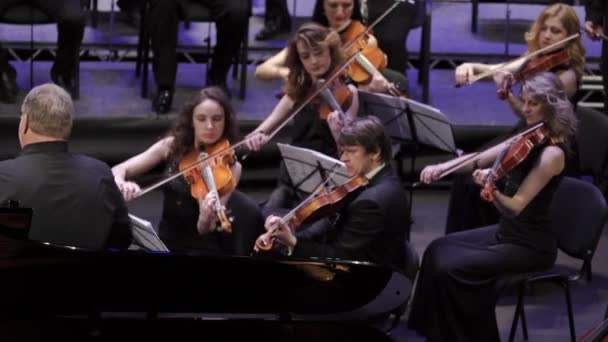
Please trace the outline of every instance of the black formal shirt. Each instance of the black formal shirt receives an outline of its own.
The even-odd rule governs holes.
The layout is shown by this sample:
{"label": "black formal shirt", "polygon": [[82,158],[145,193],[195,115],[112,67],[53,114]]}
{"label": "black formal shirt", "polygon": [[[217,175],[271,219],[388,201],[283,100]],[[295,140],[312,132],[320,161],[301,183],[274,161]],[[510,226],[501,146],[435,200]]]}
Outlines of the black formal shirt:
{"label": "black formal shirt", "polygon": [[112,247],[125,248],[129,246],[131,237],[127,208],[110,170],[105,163],[87,156],[68,152],[67,142],[56,141],[31,144],[25,146],[17,158],[0,162],[0,204],[10,200],[20,201],[20,206],[34,208],[29,238],[34,240],[84,248],[99,249]]}
{"label": "black formal shirt", "polygon": [[373,176],[366,188],[362,191],[341,211],[335,224],[324,228],[312,227],[315,234],[298,234],[298,241],[293,252],[294,256],[309,256],[359,261],[368,261],[402,270],[405,266],[405,242],[409,232],[411,222],[408,213],[408,203],[400,182],[391,166],[387,165]]}

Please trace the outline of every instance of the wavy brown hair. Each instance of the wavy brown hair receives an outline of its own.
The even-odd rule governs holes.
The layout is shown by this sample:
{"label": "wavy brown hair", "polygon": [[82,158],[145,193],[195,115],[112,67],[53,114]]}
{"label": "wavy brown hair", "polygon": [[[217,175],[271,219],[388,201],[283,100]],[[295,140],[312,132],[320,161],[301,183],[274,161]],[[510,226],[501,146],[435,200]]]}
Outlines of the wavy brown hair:
{"label": "wavy brown hair", "polygon": [[[324,26],[329,26],[329,23],[325,13],[323,7],[325,0],[316,0],[315,4],[312,17],[312,21],[316,22]],[[350,19],[355,20],[362,22],[364,21],[361,13],[361,9],[360,0],[353,0],[353,13]]]}
{"label": "wavy brown hair", "polygon": [[[530,29],[525,35],[525,39],[528,45],[528,53],[534,52],[540,49],[539,44],[539,40],[541,29],[548,18],[558,17],[565,30],[568,37],[581,31],[580,22],[576,13],[571,6],[564,4],[554,4],[545,8],[540,14]],[[575,72],[579,81],[582,77],[584,72],[586,51],[584,46],[580,37],[567,43],[566,47],[571,59],[571,66]]]}
{"label": "wavy brown hair", "polygon": [[184,155],[194,144],[194,135],[193,120],[194,108],[206,100],[212,100],[219,104],[222,108],[224,112],[225,120],[224,132],[222,134],[222,138],[226,138],[232,144],[239,136],[238,127],[236,121],[236,112],[233,108],[229,98],[225,92],[220,87],[208,87],[202,89],[185,104],[165,136],[171,136],[175,138],[171,148],[170,154],[178,158]]}
{"label": "wavy brown hair", "polygon": [[285,93],[297,103],[301,101],[305,98],[312,86],[312,79],[305,69],[303,64],[300,59],[297,47],[298,42],[302,42],[311,49],[321,48],[327,46],[330,50],[331,62],[327,73],[330,73],[339,65],[344,61],[344,56],[339,35],[333,30],[315,23],[310,22],[302,25],[295,34],[288,44],[286,61],[285,66],[289,68],[289,73],[287,83],[284,89]]}
{"label": "wavy brown hair", "polygon": [[577,122],[574,112],[573,106],[566,94],[562,82],[556,74],[549,72],[543,72],[535,75],[523,81],[521,88],[521,93],[525,93],[531,98],[540,103],[545,114],[544,122],[549,132],[549,137],[555,140],[563,142],[565,146],[569,147],[574,139]]}

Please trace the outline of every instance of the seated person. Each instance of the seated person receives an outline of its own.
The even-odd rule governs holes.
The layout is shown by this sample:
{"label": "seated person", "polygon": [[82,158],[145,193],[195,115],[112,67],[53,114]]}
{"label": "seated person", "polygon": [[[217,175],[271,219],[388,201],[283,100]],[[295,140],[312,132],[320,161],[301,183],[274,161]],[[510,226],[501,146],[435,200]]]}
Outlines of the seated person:
{"label": "seated person", "polygon": [[[349,29],[361,23],[362,19],[360,9],[360,5],[358,0],[318,0],[315,4],[312,21],[329,28],[338,32],[343,44],[351,43],[350,39],[356,38],[348,36]],[[407,89],[407,81],[403,74],[385,69],[383,73],[376,72],[371,78],[364,82],[360,82],[358,85],[360,89],[373,92],[383,92],[395,94],[399,91],[404,94]],[[286,61],[287,53],[287,47],[270,58],[256,68],[255,77],[262,80],[287,79],[289,71]],[[369,34],[364,38],[367,46],[377,47],[377,40],[373,35]],[[387,76],[392,82],[387,81]]]}
{"label": "seated person", "polygon": [[68,152],[68,140],[71,132],[74,107],[70,97],[64,89],[52,84],[46,84],[33,88],[23,101],[18,133],[22,151],[17,158],[0,162],[0,204],[9,200],[18,201],[22,207],[33,208],[33,215],[29,237],[33,240],[71,246],[94,249],[115,248],[127,248],[132,240],[127,209],[121,194],[113,180],[112,172],[105,163],[83,155]]}
{"label": "seated person", "polygon": [[259,41],[269,40],[283,33],[288,33],[291,29],[291,19],[288,11],[287,0],[265,0],[265,13],[264,26],[262,30],[256,34],[255,39]]}
{"label": "seated person", "polygon": [[177,63],[178,25],[180,20],[188,20],[188,3],[195,2],[208,7],[217,29],[217,42],[214,48],[210,66],[207,76],[207,86],[219,86],[229,94],[226,82],[227,74],[237,55],[248,25],[249,11],[248,0],[150,0],[149,31],[153,54],[153,69],[157,90],[153,100],[153,109],[160,114],[167,114],[171,109],[177,69]]}
{"label": "seated person", "polygon": [[[294,232],[297,228],[280,224],[274,234],[275,240],[291,249],[293,256],[308,257],[337,258],[348,260],[368,261],[401,269],[405,268],[405,245],[410,227],[410,218],[406,209],[408,205],[405,193],[399,180],[390,164],[391,158],[391,145],[382,125],[376,117],[366,117],[355,121],[342,129],[338,142],[342,152],[341,160],[345,163],[351,177],[365,177],[369,183],[337,213],[339,218],[335,223],[330,225],[328,220],[324,220],[325,227],[313,226],[299,233]],[[268,230],[274,230],[281,219],[276,216],[268,216],[264,226]]]}
{"label": "seated person", "polygon": [[[270,134],[287,120],[295,109],[300,107],[305,101],[316,89],[320,80],[328,78],[344,62],[340,40],[337,33],[328,28],[315,23],[306,23],[300,27],[288,44],[286,62],[289,67],[289,75],[285,89],[285,94],[270,114],[249,136],[247,143],[250,149],[257,150],[267,141]],[[311,149],[334,158],[338,157],[337,141],[340,129],[344,122],[351,122],[356,116],[359,108],[357,90],[355,86],[347,82],[338,86],[350,93],[350,101],[345,100],[342,107],[344,117],[337,111],[333,111],[326,117],[320,114],[320,109],[324,101],[321,96],[317,96],[303,107],[301,111],[293,117],[294,129],[291,143],[296,146]],[[279,187],[272,193],[263,210],[264,215],[281,212],[285,208],[290,209],[300,198],[291,191],[290,180],[282,163],[279,176]]]}
{"label": "seated person", "polygon": [[[506,142],[481,154],[466,171],[471,172],[476,184],[483,188],[483,198],[494,205],[500,214],[500,224],[467,231],[450,234],[433,241],[424,253],[409,321],[410,327],[427,337],[429,341],[500,341],[495,312],[496,297],[500,290],[496,282],[502,275],[541,271],[552,266],[557,258],[557,237],[550,224],[550,206],[554,194],[564,176],[569,144],[575,135],[576,121],[572,107],[562,82],[554,73],[543,72],[523,81],[521,94],[522,114],[529,128],[543,121],[542,130],[546,137],[537,144],[522,140],[532,146],[527,156],[520,154],[513,157],[522,161],[518,164],[511,162],[512,168],[505,170],[505,175],[496,182],[487,178],[496,171],[490,168],[502,151],[509,149],[511,145]],[[428,166],[421,171],[420,180],[426,183],[437,180],[450,162]],[[455,159],[452,163],[468,157],[463,156]]]}
{"label": "seated person", "polygon": [[[257,204],[247,196],[235,189],[240,179],[241,164],[233,158],[222,158],[223,169],[229,169],[223,185],[216,183],[220,196],[219,200],[233,216],[232,233],[218,229],[218,214],[215,208],[218,200],[210,191],[195,194],[185,177],[181,176],[165,184],[163,188],[164,196],[162,217],[159,228],[159,235],[170,251],[179,252],[204,251],[216,254],[233,255],[249,255],[252,250],[255,239],[262,225],[262,219]],[[218,87],[209,87],[203,89],[185,105],[165,137],[143,152],[114,167],[112,171],[116,181],[126,200],[131,200],[139,195],[140,189],[138,184],[129,180],[150,170],[159,165],[165,165],[165,176],[172,176],[180,170],[180,161],[193,153],[196,161],[201,151],[212,155],[212,150],[226,141],[233,143],[238,136],[236,114],[226,94]]]}
{"label": "seated person", "polygon": [[[57,29],[58,35],[56,56],[55,61],[51,69],[51,78],[53,82],[65,89],[75,98],[77,91],[76,71],[78,67],[79,52],[84,33],[85,19],[80,0],[49,1],[45,0],[0,0],[0,13],[17,4],[25,2],[39,9],[46,14],[53,20],[57,22]],[[16,83],[16,71],[8,62],[8,53],[0,47],[0,101],[7,103],[15,103],[19,89]]]}

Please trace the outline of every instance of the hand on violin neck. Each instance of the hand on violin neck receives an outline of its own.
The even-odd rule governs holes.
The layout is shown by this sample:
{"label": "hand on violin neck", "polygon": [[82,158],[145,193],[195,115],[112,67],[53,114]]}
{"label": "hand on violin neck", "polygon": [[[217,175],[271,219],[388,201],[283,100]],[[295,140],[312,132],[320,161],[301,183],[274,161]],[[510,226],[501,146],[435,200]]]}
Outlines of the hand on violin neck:
{"label": "hand on violin neck", "polygon": [[420,174],[420,181],[427,184],[431,183],[439,179],[440,179],[441,174],[443,173],[445,169],[443,165],[441,164],[436,164],[434,165],[429,165],[424,168],[423,169]]}
{"label": "hand on violin neck", "polygon": [[465,85],[469,83],[473,78],[475,75],[475,68],[473,64],[471,63],[463,63],[455,69],[455,77],[456,85]]}

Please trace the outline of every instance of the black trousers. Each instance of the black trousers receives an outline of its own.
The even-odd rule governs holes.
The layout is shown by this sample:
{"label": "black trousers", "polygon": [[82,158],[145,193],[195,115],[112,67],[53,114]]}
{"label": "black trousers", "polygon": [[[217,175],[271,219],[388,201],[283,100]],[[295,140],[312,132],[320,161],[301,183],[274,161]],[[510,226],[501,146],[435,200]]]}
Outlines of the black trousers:
{"label": "black trousers", "polygon": [[[405,72],[408,60],[406,47],[407,37],[416,19],[417,10],[416,6],[407,2],[402,2],[394,9],[373,28],[373,32],[378,41],[379,46],[386,54],[388,58],[388,64],[387,68],[392,69],[401,73]],[[370,24],[387,10],[394,2],[393,0],[368,0],[368,24]]]}
{"label": "black trousers", "polygon": [[520,245],[502,242],[497,239],[497,226],[490,226],[469,231],[451,234],[433,241],[425,251],[419,273],[408,325],[413,329],[425,336],[432,342],[445,341],[500,341],[495,314],[495,305],[500,289],[497,285],[497,281],[503,274],[539,271],[550,267],[555,263],[556,253],[545,253]]}
{"label": "black trousers", "polygon": [[210,70],[206,80],[209,85],[225,85],[228,71],[236,56],[248,25],[249,7],[248,0],[151,0],[151,8],[149,26],[149,30],[154,56],[153,65],[155,80],[158,87],[171,89],[174,87],[177,68],[177,58],[176,51],[178,39],[178,25],[180,20],[187,19],[188,4],[196,2],[208,7],[217,28],[217,43],[214,49]]}
{"label": "black trousers", "polygon": [[[78,62],[78,55],[83,37],[84,32],[85,20],[84,14],[82,8],[81,0],[64,0],[60,1],[38,0],[0,0],[0,13],[4,12],[9,7],[19,3],[28,3],[39,9],[57,22],[58,35],[56,59],[52,69],[58,74],[67,77],[72,77]],[[4,72],[10,67],[8,63],[8,56],[4,50],[0,55],[0,71]]]}
{"label": "black trousers", "polygon": [[268,23],[270,21],[276,20],[288,22],[290,20],[290,16],[288,11],[287,0],[266,0],[265,5],[265,23]]}

